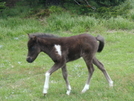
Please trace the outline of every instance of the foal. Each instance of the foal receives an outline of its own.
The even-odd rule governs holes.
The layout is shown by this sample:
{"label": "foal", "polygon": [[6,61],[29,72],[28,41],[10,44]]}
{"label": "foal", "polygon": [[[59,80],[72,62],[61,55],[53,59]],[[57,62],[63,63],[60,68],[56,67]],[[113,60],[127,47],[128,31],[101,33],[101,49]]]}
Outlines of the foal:
{"label": "foal", "polygon": [[113,82],[112,80],[106,71],[103,65],[100,61],[97,60],[95,56],[96,52],[100,52],[103,50],[104,44],[104,38],[101,36],[94,37],[88,34],[84,34],[68,37],[57,37],[53,35],[44,34],[40,34],[36,33],[37,34],[33,34],[29,35],[28,33],[29,38],[28,45],[27,43],[28,49],[27,62],[32,63],[36,58],[40,52],[44,52],[45,53],[54,61],[54,65],[45,73],[45,79],[43,93],[44,95],[47,94],[48,89],[49,87],[49,83],[50,75],[54,72],[60,68],[62,69],[62,74],[65,81],[66,82],[67,90],[66,94],[69,95],[71,91],[71,87],[69,82],[68,79],[68,75],[66,67],[66,64],[67,62],[75,60],[81,57],[83,58],[87,66],[89,74],[85,85],[82,91],[82,93],[86,92],[89,88],[90,80],[94,71],[94,69],[93,64],[97,66],[103,73],[107,80],[109,84],[109,86],[113,86]]}

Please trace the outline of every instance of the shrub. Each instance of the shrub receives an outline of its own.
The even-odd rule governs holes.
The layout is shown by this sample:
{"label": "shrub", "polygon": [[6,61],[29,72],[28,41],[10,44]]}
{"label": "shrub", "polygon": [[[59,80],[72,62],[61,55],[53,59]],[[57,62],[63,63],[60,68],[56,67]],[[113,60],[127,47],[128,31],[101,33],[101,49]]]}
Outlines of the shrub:
{"label": "shrub", "polygon": [[0,14],[3,10],[4,9],[6,8],[5,3],[7,2],[3,2],[0,0]]}
{"label": "shrub", "polygon": [[29,15],[31,8],[28,6],[16,6],[12,8],[5,7],[7,8],[5,9],[1,12],[0,18],[1,17],[5,17],[3,18],[10,17],[14,17],[18,16],[21,17],[25,17]]}
{"label": "shrub", "polygon": [[126,3],[122,3],[122,4],[118,6],[104,7],[99,7],[96,11],[98,12],[95,13],[94,11],[94,16],[98,18],[101,18],[99,17],[104,18],[108,18],[120,16],[124,16],[124,17],[128,16],[131,6],[129,2],[124,2]]}
{"label": "shrub", "polygon": [[59,6],[50,6],[49,9],[50,12],[53,13],[59,13],[63,12],[63,8]]}

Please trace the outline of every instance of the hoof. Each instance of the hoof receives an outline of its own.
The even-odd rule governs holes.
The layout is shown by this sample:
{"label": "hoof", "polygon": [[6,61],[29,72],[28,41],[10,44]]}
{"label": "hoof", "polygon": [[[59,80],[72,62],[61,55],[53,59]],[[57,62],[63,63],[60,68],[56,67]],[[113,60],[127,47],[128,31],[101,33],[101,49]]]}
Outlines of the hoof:
{"label": "hoof", "polygon": [[44,96],[48,95],[46,94],[48,93],[44,93]]}
{"label": "hoof", "polygon": [[71,91],[67,91],[66,94],[69,95],[70,95]]}
{"label": "hoof", "polygon": [[81,92],[81,93],[85,93],[89,88],[89,86],[90,85],[86,84]]}
{"label": "hoof", "polygon": [[44,96],[48,93],[47,92],[45,89],[43,92]]}

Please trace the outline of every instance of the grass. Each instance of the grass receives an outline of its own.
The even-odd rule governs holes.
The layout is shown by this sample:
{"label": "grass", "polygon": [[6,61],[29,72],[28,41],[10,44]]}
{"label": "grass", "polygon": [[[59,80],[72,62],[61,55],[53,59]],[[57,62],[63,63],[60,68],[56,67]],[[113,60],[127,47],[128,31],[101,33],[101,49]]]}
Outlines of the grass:
{"label": "grass", "polygon": [[[132,23],[133,19],[128,19],[121,17],[107,19],[96,19],[92,17],[86,16],[81,16],[69,15],[67,12],[66,14],[56,15],[51,15],[50,17],[37,20],[38,19],[30,18],[26,19],[17,17],[2,19],[0,19],[0,53],[1,51],[0,60],[0,101],[61,101],[106,101],[133,101],[134,91],[133,93],[134,85],[134,73],[133,75],[134,69],[134,55],[133,46],[134,38],[133,40],[134,35],[134,31],[133,29],[134,23]],[[50,88],[47,95],[43,96],[42,92],[44,83],[44,74],[53,64],[52,60],[45,54],[41,53],[38,57],[34,62],[35,63],[30,64],[26,62],[27,48],[27,44],[28,38],[26,34],[28,33],[32,33],[35,32],[43,32],[55,34],[62,36],[67,36],[76,35],[85,32],[87,32],[95,36],[99,34],[105,37],[106,43],[104,50],[99,54],[97,54],[98,59],[103,62],[107,70],[114,82],[114,87],[109,89],[108,84],[103,75],[95,66],[95,71],[93,77],[91,81],[91,87],[86,93],[82,94],[80,93],[84,85],[87,78],[87,69],[85,64],[83,60],[81,59],[71,62],[67,64],[68,68],[69,78],[72,88],[72,91],[70,97],[65,94],[66,90],[65,83],[61,74],[61,70],[56,71],[50,78]]]}

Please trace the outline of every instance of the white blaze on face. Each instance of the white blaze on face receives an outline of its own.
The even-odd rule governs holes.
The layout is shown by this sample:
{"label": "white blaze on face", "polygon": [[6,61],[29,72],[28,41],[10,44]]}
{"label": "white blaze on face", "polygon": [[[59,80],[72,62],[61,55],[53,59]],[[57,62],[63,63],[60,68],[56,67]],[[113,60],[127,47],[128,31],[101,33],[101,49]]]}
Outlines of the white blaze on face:
{"label": "white blaze on face", "polygon": [[61,50],[61,46],[60,45],[56,45],[54,46],[56,50],[60,56],[62,55]]}

